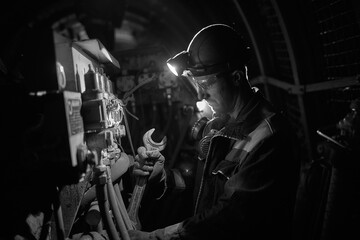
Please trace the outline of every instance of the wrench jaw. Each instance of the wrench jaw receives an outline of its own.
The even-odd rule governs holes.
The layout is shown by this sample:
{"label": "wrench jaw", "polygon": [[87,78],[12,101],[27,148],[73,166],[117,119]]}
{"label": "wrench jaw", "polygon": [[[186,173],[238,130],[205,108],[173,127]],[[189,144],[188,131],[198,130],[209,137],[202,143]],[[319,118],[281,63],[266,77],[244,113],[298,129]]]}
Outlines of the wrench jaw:
{"label": "wrench jaw", "polygon": [[154,142],[151,137],[153,133],[155,130],[155,128],[153,128],[149,130],[143,135],[143,141],[145,148],[149,151],[157,150],[161,151],[164,150],[165,147],[167,142],[167,138],[165,135],[164,138],[159,142]]}

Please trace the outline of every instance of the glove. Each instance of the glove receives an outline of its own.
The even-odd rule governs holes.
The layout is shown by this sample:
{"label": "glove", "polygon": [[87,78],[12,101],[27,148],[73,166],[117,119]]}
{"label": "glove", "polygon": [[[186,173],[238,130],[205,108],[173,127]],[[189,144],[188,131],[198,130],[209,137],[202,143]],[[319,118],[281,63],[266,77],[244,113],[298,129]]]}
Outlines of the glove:
{"label": "glove", "polygon": [[145,147],[142,146],[137,149],[138,154],[135,156],[135,160],[134,164],[133,173],[134,176],[149,176],[148,181],[153,181],[153,180],[163,176],[164,174],[164,163],[165,159],[163,155],[158,150],[148,151],[147,151]]}
{"label": "glove", "polygon": [[146,232],[138,230],[128,230],[128,233],[131,240],[170,240],[170,238],[166,238],[164,234],[164,229],[158,229],[151,232]]}
{"label": "glove", "polygon": [[128,230],[129,236],[131,240],[164,240],[177,239],[181,239],[179,232],[179,231],[182,227],[182,223],[181,222],[165,227],[166,228],[157,229],[151,232],[146,232],[138,230]]}
{"label": "glove", "polygon": [[140,240],[155,239],[153,238],[152,238],[150,233],[148,232],[141,231],[137,230],[128,230],[129,236],[131,240]]}

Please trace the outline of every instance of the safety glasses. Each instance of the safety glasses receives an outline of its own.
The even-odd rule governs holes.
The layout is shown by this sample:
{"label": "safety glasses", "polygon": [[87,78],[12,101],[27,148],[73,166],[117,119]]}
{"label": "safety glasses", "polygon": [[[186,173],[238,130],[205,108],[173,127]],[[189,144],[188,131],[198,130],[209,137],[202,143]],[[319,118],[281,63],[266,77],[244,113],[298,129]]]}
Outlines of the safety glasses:
{"label": "safety glasses", "polygon": [[223,72],[221,73],[217,73],[209,75],[201,76],[192,76],[191,74],[187,74],[187,77],[191,79],[197,86],[204,90],[207,90],[213,87],[220,79],[221,78],[225,77],[229,72]]}

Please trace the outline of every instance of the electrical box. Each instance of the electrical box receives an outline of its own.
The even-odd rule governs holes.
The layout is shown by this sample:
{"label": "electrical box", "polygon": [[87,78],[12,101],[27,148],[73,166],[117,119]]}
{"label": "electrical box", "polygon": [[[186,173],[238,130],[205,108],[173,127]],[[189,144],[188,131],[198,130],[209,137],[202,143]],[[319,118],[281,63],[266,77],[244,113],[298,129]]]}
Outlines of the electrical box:
{"label": "electrical box", "polygon": [[53,181],[61,185],[76,183],[81,179],[81,175],[85,172],[85,157],[81,158],[85,146],[84,139],[84,129],[83,120],[81,113],[82,102],[80,93],[67,91],[55,92],[32,97],[36,107],[35,111],[39,117],[36,129],[32,130],[31,137],[26,138],[33,150],[37,154],[38,158],[42,161],[44,166],[47,166],[48,170],[54,172],[53,177]]}

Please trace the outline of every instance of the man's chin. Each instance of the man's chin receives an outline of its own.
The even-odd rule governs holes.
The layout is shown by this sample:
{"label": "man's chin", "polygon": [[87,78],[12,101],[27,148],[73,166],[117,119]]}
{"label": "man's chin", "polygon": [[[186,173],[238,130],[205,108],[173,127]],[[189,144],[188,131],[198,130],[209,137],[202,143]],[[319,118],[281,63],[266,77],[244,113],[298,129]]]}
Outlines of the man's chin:
{"label": "man's chin", "polygon": [[222,109],[216,108],[212,108],[213,113],[217,115],[220,115],[225,113]]}

